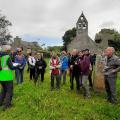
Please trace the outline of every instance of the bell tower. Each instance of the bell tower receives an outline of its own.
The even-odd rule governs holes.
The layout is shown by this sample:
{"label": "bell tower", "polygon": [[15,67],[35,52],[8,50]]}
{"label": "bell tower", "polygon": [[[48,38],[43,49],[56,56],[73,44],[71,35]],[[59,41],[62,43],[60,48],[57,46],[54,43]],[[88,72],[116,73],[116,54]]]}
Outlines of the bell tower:
{"label": "bell tower", "polygon": [[67,50],[70,51],[71,51],[75,48],[79,50],[82,50],[87,48],[88,49],[92,52],[97,51],[98,51],[98,48],[95,42],[89,37],[88,32],[88,22],[84,14],[82,13],[84,12],[82,12],[77,22],[76,23],[76,36],[74,38],[70,38],[73,40],[67,45]]}
{"label": "bell tower", "polygon": [[82,33],[89,35],[88,34],[88,22],[86,18],[83,13],[83,11],[79,18],[76,24],[76,27],[77,31],[76,31],[78,36]]}

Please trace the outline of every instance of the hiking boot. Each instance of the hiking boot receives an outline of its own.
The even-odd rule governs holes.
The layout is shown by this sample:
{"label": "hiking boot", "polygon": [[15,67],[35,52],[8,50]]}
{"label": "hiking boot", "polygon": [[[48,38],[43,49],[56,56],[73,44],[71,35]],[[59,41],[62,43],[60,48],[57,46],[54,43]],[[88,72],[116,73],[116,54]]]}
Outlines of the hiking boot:
{"label": "hiking boot", "polygon": [[110,99],[109,102],[112,104],[117,104],[117,100]]}

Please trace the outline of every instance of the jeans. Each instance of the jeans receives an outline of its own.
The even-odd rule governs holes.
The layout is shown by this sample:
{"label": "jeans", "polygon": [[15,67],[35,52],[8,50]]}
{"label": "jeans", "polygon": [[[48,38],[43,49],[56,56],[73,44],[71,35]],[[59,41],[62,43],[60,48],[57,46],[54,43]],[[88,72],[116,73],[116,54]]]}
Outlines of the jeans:
{"label": "jeans", "polygon": [[13,93],[13,81],[0,81],[2,88],[0,95],[0,104],[4,104],[5,107],[9,107],[11,104]]}
{"label": "jeans", "polygon": [[60,75],[60,79],[61,81],[63,76],[63,84],[67,83],[66,82],[66,78],[67,70],[61,70]]}
{"label": "jeans", "polygon": [[17,84],[21,84],[23,81],[23,77],[24,69],[16,69],[16,78]]}

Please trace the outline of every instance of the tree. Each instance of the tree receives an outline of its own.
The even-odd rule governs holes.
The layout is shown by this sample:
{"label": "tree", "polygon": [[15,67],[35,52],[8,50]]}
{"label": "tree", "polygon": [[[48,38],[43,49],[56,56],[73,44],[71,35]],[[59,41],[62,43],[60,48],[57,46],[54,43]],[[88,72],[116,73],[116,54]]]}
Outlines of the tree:
{"label": "tree", "polygon": [[67,49],[67,46],[72,40],[76,35],[76,28],[72,28],[72,29],[66,31],[63,37],[62,36],[63,41],[63,45],[65,50]]}
{"label": "tree", "polygon": [[35,47],[39,47],[39,46],[38,42],[34,41],[32,43]]}
{"label": "tree", "polygon": [[59,53],[63,50],[63,46],[48,46],[47,49],[49,52],[52,51],[57,52],[55,53]]}
{"label": "tree", "polygon": [[12,37],[10,34],[10,33],[8,29],[9,26],[12,26],[12,23],[8,20],[7,20],[6,16],[5,16],[0,13],[0,41],[1,45],[3,42],[10,41]]}

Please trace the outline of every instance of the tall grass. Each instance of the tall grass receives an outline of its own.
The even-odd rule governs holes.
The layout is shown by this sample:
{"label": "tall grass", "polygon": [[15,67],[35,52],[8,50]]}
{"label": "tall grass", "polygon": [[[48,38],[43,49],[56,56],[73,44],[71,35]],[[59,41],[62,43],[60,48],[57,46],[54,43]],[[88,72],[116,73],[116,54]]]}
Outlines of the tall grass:
{"label": "tall grass", "polygon": [[16,81],[14,81],[14,90],[13,103],[13,107],[12,107],[4,112],[3,112],[0,107],[0,120],[120,120],[120,87],[119,76],[118,78],[117,89],[117,93],[118,101],[119,101],[118,105],[113,105],[109,103],[106,102],[105,97],[105,93],[101,93],[99,94],[92,91],[91,92],[91,99],[84,99],[82,95],[82,91],[79,92],[81,93],[77,93],[76,90],[72,91],[70,91],[69,78],[68,76],[66,85],[62,85],[60,90],[58,91],[59,90],[50,91],[50,76],[48,66],[45,75],[45,79],[43,83],[39,82],[35,87],[34,82],[29,80],[29,74],[25,71],[24,83],[21,85],[16,85]]}

